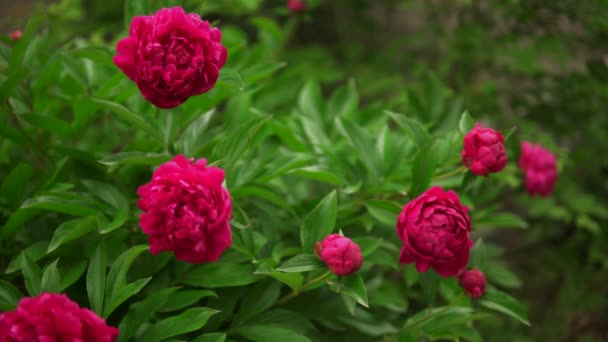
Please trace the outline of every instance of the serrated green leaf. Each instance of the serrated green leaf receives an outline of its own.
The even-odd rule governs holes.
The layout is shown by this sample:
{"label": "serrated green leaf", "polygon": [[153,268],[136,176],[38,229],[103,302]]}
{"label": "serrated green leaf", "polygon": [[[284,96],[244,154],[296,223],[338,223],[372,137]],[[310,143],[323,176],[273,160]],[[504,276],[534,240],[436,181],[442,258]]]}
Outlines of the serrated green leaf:
{"label": "serrated green leaf", "polygon": [[300,236],[302,244],[302,250],[305,252],[312,252],[316,243],[321,241],[332,232],[336,224],[337,208],[337,194],[335,190],[322,199],[318,204],[308,215],[304,220],[300,232]]}
{"label": "serrated green leaf", "polygon": [[316,256],[311,254],[300,254],[284,262],[281,266],[276,269],[279,271],[289,273],[295,273],[305,272],[322,269],[326,268],[325,264]]}
{"label": "serrated green leaf", "polygon": [[156,342],[161,341],[170,337],[197,330],[204,327],[210,317],[218,313],[219,311],[209,308],[202,307],[187,310],[179,315],[164,319],[156,323],[146,330],[138,340],[149,342]]}
{"label": "serrated green leaf", "polygon": [[342,285],[341,292],[350,296],[357,302],[365,307],[369,307],[367,293],[365,288],[365,284],[362,277],[359,273],[356,273],[342,278]]}

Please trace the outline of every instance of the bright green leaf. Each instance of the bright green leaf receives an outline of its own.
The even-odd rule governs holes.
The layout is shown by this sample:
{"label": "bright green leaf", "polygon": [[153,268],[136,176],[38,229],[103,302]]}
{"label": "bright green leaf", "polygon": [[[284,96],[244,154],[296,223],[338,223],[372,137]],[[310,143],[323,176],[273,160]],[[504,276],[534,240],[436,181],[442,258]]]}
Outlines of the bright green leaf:
{"label": "bright green leaf", "polygon": [[337,192],[334,190],[320,201],[318,205],[313,209],[303,221],[300,233],[303,252],[312,252],[316,243],[319,242],[332,232],[335,226],[337,213]]}
{"label": "bright green leaf", "polygon": [[156,342],[161,341],[170,337],[197,330],[204,327],[210,317],[218,313],[219,311],[212,309],[203,307],[201,308],[194,308],[185,311],[179,315],[170,317],[162,320],[156,323],[146,330],[138,340],[149,342]]}

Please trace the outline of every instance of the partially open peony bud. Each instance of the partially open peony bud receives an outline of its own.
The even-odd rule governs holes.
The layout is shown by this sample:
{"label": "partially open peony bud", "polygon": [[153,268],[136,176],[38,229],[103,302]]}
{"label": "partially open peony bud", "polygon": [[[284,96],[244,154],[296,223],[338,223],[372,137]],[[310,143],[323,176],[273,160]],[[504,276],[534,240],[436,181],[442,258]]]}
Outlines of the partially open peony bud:
{"label": "partially open peony bud", "polygon": [[558,176],[556,156],[538,144],[534,145],[524,140],[521,145],[521,155],[519,161],[519,167],[525,172],[525,185],[526,189],[530,195],[540,194],[542,196],[547,197],[552,193]]}
{"label": "partially open peony bud", "polygon": [[321,242],[317,242],[315,248],[316,253],[327,265],[330,270],[335,274],[339,276],[344,276],[355,272],[361,267],[363,259],[360,247],[350,239],[338,234],[330,234]]}
{"label": "partially open peony bud", "polygon": [[507,157],[504,145],[504,138],[502,134],[490,128],[485,128],[478,122],[474,128],[465,135],[463,142],[463,149],[461,153],[463,164],[471,170],[475,174],[479,176],[486,175],[491,172],[495,173],[501,171],[507,164]]}
{"label": "partially open peony bud", "polygon": [[306,10],[307,8],[307,6],[305,0],[289,0],[288,2],[288,6],[291,11],[294,12],[301,12]]}
{"label": "partially open peony bud", "polygon": [[119,334],[119,330],[107,325],[105,321],[92,311],[81,307],[63,294],[43,293],[36,297],[28,297],[21,299],[15,310],[0,314],[0,342],[64,341],[115,342]]}
{"label": "partially open peony bud", "polygon": [[20,30],[15,30],[10,33],[10,39],[14,41],[15,41],[19,40],[22,36],[22,31]]}
{"label": "partially open peony bud", "polygon": [[476,269],[471,269],[463,272],[459,277],[459,282],[466,294],[475,299],[479,298],[485,294],[486,288],[486,277],[480,270]]}
{"label": "partially open peony bud", "polygon": [[152,16],[136,16],[131,23],[129,36],[119,41],[116,47],[117,52],[112,61],[136,84],[144,97],[154,105],[161,108],[173,108],[186,101],[189,97],[207,92],[212,89],[219,77],[219,71],[227,61],[227,50],[221,43],[221,33],[219,29],[210,27],[209,22],[202,20],[197,13],[185,13],[182,7],[162,8]]}
{"label": "partially open peony bud", "polygon": [[139,200],[137,204],[143,212],[140,216],[140,225],[144,233],[148,235],[150,250],[155,255],[162,251],[173,251],[177,259],[192,263],[200,263],[217,260],[232,243],[230,224],[232,209],[230,194],[222,185],[225,176],[223,169],[208,166],[205,159],[187,159],[182,155],[178,155],[174,159],[159,166],[153,174],[151,181],[138,189]]}

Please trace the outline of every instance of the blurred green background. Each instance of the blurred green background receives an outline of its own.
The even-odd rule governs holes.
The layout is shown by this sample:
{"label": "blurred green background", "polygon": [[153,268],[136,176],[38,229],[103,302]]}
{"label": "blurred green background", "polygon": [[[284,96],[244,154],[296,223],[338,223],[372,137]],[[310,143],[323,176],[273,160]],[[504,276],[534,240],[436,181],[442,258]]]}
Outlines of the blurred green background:
{"label": "blurred green background", "polygon": [[[529,219],[526,231],[493,230],[485,239],[509,251],[508,263],[518,276],[511,280],[514,295],[529,305],[531,328],[506,319],[480,321],[480,330],[487,341],[607,341],[608,332],[608,191],[608,2],[604,0],[486,0],[421,0],[417,1],[377,0],[310,0],[308,12],[296,15],[288,12],[285,1],[238,0],[190,1],[190,8],[221,27],[231,23],[255,40],[271,39],[272,29],[291,29],[292,35],[281,57],[290,65],[282,73],[316,78],[329,91],[354,79],[363,104],[381,100],[385,106],[406,113],[414,108],[418,116],[448,109],[448,104],[465,108],[502,130],[515,126],[519,139],[540,143],[559,154],[560,174],[554,195],[547,199],[531,198],[511,190],[520,181],[513,178],[511,187],[502,188],[501,201],[505,208]],[[48,5],[22,1],[0,1],[1,30],[6,33],[19,28],[36,6],[47,12],[56,34],[64,40],[82,37],[97,41],[116,42],[117,35],[125,30],[122,0],[65,0]],[[259,17],[275,18],[279,25],[261,31]],[[276,96],[295,98],[299,87],[282,87]],[[430,96],[438,96],[440,101],[424,102]],[[432,103],[444,103],[446,107],[434,108]],[[512,167],[518,156],[510,156]],[[511,139],[508,143],[517,144],[519,140]]]}

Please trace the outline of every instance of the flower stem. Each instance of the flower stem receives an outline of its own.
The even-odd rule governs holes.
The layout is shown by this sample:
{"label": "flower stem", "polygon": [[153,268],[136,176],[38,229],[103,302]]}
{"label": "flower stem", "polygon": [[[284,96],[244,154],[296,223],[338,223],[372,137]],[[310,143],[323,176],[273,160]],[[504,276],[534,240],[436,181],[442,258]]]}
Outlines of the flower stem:
{"label": "flower stem", "polygon": [[281,298],[276,302],[276,305],[281,305],[296,297],[300,294],[305,291],[312,286],[319,282],[325,280],[328,276],[332,275],[330,271],[328,271],[317,277],[309,281],[301,287],[299,289],[295,290]]}
{"label": "flower stem", "polygon": [[461,173],[466,172],[467,168],[465,166],[461,166],[461,167],[447,173],[433,177],[433,181],[436,181],[451,177],[457,175]]}

